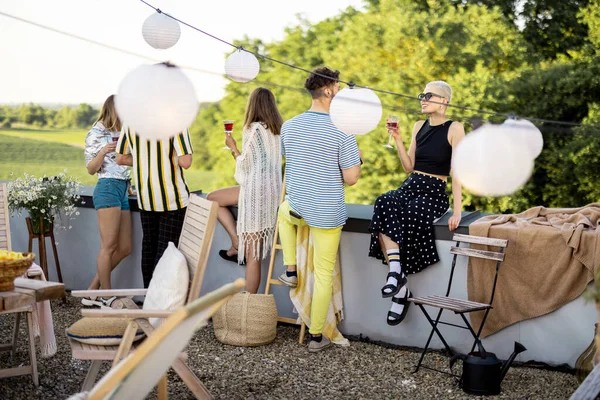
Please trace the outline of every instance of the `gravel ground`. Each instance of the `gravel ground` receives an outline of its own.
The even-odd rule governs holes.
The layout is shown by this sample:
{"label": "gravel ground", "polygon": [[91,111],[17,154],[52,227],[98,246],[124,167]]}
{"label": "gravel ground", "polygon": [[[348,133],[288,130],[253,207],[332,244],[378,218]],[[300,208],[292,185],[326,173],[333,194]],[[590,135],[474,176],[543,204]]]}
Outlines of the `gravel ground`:
{"label": "gravel ground", "polygon": [[[196,334],[188,349],[189,363],[216,399],[382,399],[464,399],[475,398],[462,392],[451,377],[424,370],[415,375],[411,373],[420,355],[414,351],[388,348],[354,340],[349,348],[336,347],[311,355],[297,341],[299,328],[291,326],[279,326],[277,339],[271,345],[254,348],[233,347],[221,344],[215,338],[210,325]],[[0,379],[0,399],[64,399],[79,391],[90,362],[72,359],[69,346],[64,333],[65,329],[79,318],[79,305],[75,298],[70,298],[65,306],[59,301],[52,301],[52,307],[59,352],[54,357],[47,359],[38,358],[40,386],[36,389],[29,375]],[[572,374],[535,368],[513,367],[509,371],[502,385],[502,394],[493,399],[568,399],[578,385]],[[8,351],[0,353],[0,367],[17,366],[28,360],[26,333],[22,328],[19,343],[19,352],[11,362]],[[169,373],[169,396],[174,399],[194,398],[176,374]],[[10,338],[14,316],[0,316],[0,338]],[[440,354],[428,353],[427,360],[446,366],[447,359]],[[107,362],[101,374],[109,368]],[[153,394],[148,398],[157,398]]]}

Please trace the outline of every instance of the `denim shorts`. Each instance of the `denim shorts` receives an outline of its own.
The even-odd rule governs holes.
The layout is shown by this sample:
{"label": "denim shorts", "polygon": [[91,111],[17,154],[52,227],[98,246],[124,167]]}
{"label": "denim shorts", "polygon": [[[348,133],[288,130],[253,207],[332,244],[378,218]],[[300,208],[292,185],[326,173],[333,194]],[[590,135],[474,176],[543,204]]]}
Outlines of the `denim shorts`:
{"label": "denim shorts", "polygon": [[101,209],[115,207],[119,207],[123,210],[130,210],[128,196],[128,189],[129,181],[125,180],[110,178],[102,178],[104,179],[99,179],[93,193],[93,202],[96,210]]}

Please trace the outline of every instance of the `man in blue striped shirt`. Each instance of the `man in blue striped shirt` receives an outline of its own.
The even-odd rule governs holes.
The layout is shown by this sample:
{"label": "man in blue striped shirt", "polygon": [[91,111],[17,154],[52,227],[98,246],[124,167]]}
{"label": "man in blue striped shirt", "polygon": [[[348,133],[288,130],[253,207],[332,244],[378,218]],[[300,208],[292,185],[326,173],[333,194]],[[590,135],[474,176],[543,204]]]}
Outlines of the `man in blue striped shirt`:
{"label": "man in blue striped shirt", "polygon": [[344,184],[354,185],[360,176],[360,166],[362,162],[355,137],[344,133],[335,127],[331,120],[329,113],[331,101],[339,90],[339,72],[325,67],[314,70],[305,83],[305,87],[312,96],[312,105],[309,110],[284,123],[281,130],[281,142],[282,154],[286,160],[285,172],[287,192],[286,201],[280,206],[278,220],[284,260],[287,270],[278,278],[285,284],[294,288],[297,284],[296,259],[296,227],[309,225],[314,247],[314,274],[315,278],[311,310],[311,325],[309,331],[311,338],[307,349],[312,352],[319,351],[331,345],[330,339],[322,335],[332,295],[333,285],[333,272],[340,241],[342,228],[347,218],[344,191]]}

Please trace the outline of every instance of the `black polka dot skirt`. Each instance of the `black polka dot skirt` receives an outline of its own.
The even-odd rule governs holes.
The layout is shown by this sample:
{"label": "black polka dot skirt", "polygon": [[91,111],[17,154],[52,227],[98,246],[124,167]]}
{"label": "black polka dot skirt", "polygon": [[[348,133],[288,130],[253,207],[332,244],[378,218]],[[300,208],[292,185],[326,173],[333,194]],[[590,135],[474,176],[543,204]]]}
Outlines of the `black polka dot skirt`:
{"label": "black polka dot skirt", "polygon": [[439,261],[435,243],[433,221],[441,216],[448,210],[449,200],[446,191],[446,182],[440,179],[419,173],[412,173],[398,189],[387,192],[378,197],[375,203],[372,220],[369,228],[371,236],[369,256],[379,259],[386,263],[378,238],[380,231],[400,245],[402,270],[407,274],[417,273],[430,265]]}

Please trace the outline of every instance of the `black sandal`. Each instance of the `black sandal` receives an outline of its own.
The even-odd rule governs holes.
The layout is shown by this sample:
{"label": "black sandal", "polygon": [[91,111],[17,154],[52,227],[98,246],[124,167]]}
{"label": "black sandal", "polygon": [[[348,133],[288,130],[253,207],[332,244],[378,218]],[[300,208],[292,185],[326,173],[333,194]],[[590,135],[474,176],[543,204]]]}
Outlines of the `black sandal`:
{"label": "black sandal", "polygon": [[[387,284],[381,289],[383,299],[384,298],[394,297],[407,282],[406,274],[402,277],[399,273],[395,272],[389,272],[386,277],[386,281],[391,277],[397,279],[397,285]],[[386,289],[391,289],[391,291],[386,291]]]}
{"label": "black sandal", "polygon": [[238,263],[238,254],[231,256],[227,254],[228,250],[221,250],[220,249],[219,254],[223,259],[233,262]]}
{"label": "black sandal", "polygon": [[403,305],[403,310],[401,314],[396,313],[388,310],[387,319],[387,324],[393,326],[400,324],[405,318],[407,314],[408,308],[411,302],[408,302],[408,298],[412,295],[408,289],[404,298],[399,298],[393,297],[392,302]]}

